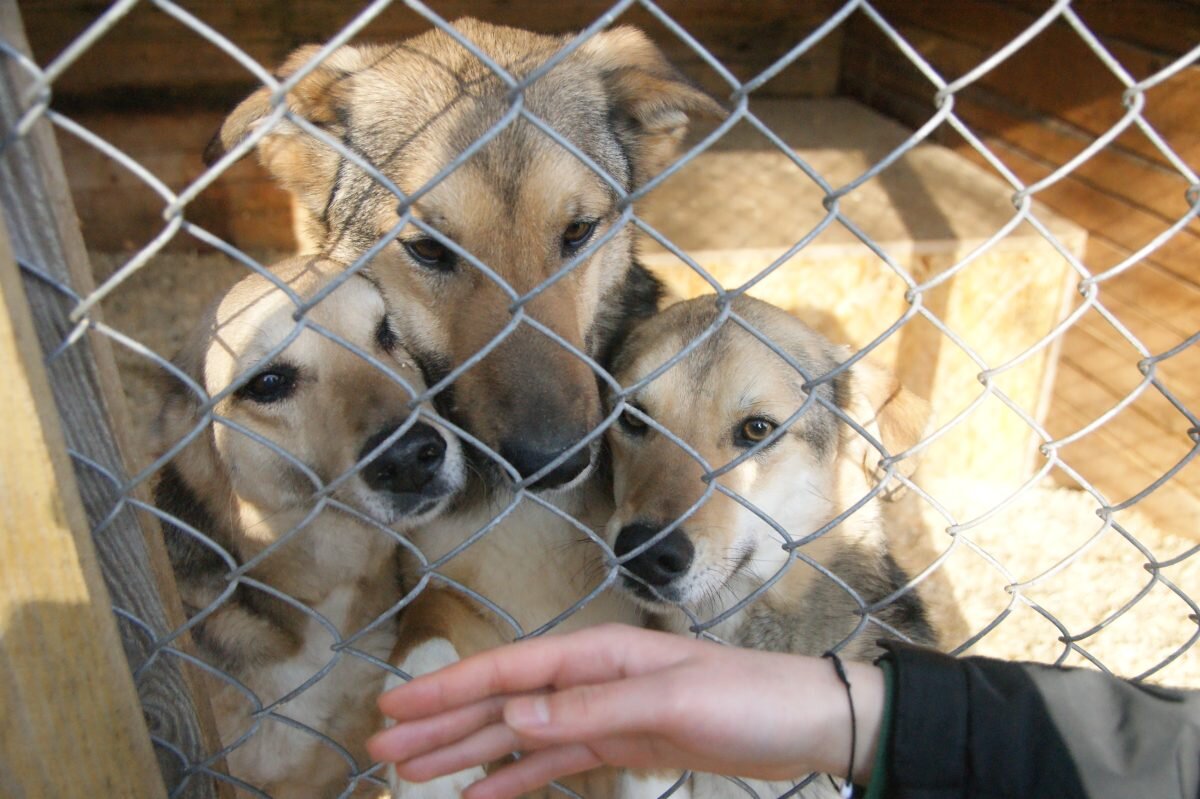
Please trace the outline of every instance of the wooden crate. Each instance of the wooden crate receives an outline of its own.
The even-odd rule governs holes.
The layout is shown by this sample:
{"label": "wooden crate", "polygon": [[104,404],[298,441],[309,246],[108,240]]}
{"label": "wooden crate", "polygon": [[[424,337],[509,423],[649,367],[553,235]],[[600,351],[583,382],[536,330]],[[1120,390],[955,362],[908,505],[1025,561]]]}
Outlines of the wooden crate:
{"label": "wooden crate", "polygon": [[[1069,25],[1059,20],[985,76],[956,95],[955,112],[1022,181],[1033,184],[1068,162],[1124,116],[1124,86]],[[1124,133],[1037,196],[1042,203],[1088,230],[1085,265],[1097,274],[1127,259],[1188,212],[1187,181],[1136,127]],[[1070,467],[1116,505],[1137,494],[1177,464],[1196,446],[1187,433],[1194,424],[1152,387],[1107,423],[1061,450]],[[1196,333],[1200,314],[1200,225],[1194,220],[1127,271],[1100,284],[1100,300],[1151,353],[1164,353]],[[875,7],[947,80],[963,75],[1047,10],[1039,0],[1015,0],[1002,4],[984,0],[932,0],[922,4],[882,0]],[[1136,365],[1142,357],[1116,328],[1092,312],[1065,335],[1061,365],[1046,423],[1052,437],[1072,436],[1114,408],[1143,378]],[[1195,47],[1200,35],[1200,5],[1157,0],[1121,4],[1097,0],[1079,0],[1071,5],[1114,58],[1137,80],[1144,80]],[[844,34],[840,90],[909,125],[918,125],[933,113],[934,87],[869,20],[856,15]],[[1200,161],[1200,131],[1195,110],[1200,100],[1200,65],[1193,63],[1146,93],[1143,116],[1186,164]],[[1195,538],[1200,535],[1200,458],[1137,504],[1137,509],[1164,529]],[[1194,414],[1200,406],[1200,348],[1191,346],[1158,366],[1157,375]],[[983,162],[962,137],[943,127],[934,137],[964,157]],[[1059,470],[1052,475],[1063,485],[1078,486],[1074,476]]]}
{"label": "wooden crate", "polygon": [[[763,136],[743,122],[718,144],[651,193],[643,216],[727,288],[736,288],[754,277],[825,220],[824,191]],[[921,145],[839,201],[839,211],[919,284],[941,276],[1015,217],[1011,187],[939,145]],[[991,368],[1013,360],[1050,331],[1069,305],[1074,274],[1065,258],[1029,224],[1023,223],[960,271],[922,295],[923,305]],[[846,226],[836,220],[749,292],[799,315],[832,338],[861,349],[906,313],[906,282]],[[847,184],[903,143],[910,131],[849,100],[771,100],[752,103],[751,109],[833,187]],[[939,475],[972,476],[1018,486],[1041,461],[1030,426],[996,397],[989,396],[929,450],[922,467]],[[896,372],[905,384],[931,401],[936,426],[949,422],[985,390],[976,378],[981,369],[962,347],[924,318],[915,317],[879,345],[873,357]],[[994,385],[1034,419],[1043,420],[1058,351],[1056,342],[995,379]],[[643,260],[679,294],[690,297],[713,290],[707,282],[675,255],[649,242]],[[1039,206],[1034,212],[1069,252],[1081,255],[1087,237],[1082,229]]]}

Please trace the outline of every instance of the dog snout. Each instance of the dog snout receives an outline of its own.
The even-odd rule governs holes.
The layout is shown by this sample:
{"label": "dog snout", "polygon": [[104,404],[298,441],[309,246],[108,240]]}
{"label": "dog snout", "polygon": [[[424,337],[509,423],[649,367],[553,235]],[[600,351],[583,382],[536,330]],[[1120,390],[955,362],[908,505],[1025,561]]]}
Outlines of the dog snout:
{"label": "dog snout", "polygon": [[[430,425],[417,423],[365,466],[361,477],[372,490],[400,493],[418,493],[436,478],[446,456],[446,443],[440,433]],[[396,431],[396,426],[376,433],[366,444],[358,457],[365,457]]]}
{"label": "dog snout", "polygon": [[[694,555],[693,544],[681,528],[676,528],[644,551],[623,563],[624,567],[653,588],[663,588],[685,575],[690,568]],[[660,533],[664,526],[640,521],[628,525],[621,529],[614,543],[614,553],[620,558],[635,550]]]}
{"label": "dog snout", "polygon": [[[539,472],[578,443],[578,439],[569,442],[559,441],[531,442],[523,440],[501,441],[499,454],[518,471],[522,479],[526,479]],[[554,488],[567,484],[576,478],[588,468],[591,462],[590,447],[584,446],[572,454],[540,478],[532,487],[538,490]]]}

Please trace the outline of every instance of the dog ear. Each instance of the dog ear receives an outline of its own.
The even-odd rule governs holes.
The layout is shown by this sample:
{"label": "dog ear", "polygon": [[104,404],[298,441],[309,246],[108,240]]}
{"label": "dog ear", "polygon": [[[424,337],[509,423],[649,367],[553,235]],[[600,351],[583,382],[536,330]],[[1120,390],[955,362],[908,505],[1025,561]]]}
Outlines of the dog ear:
{"label": "dog ear", "polygon": [[626,122],[626,145],[630,147],[634,171],[634,186],[641,185],[671,163],[686,132],[689,117],[694,115],[721,119],[728,114],[713,98],[691,84],[671,66],[661,51],[637,28],[622,26],[594,35],[580,50],[593,59],[602,73],[615,115]]}
{"label": "dog ear", "polygon": [[[336,176],[340,155],[332,148],[307,133],[294,123],[285,118],[274,123],[269,132],[258,141],[257,149],[260,160],[285,188],[292,192],[309,212],[320,217]],[[342,138],[344,98],[349,78],[364,68],[373,56],[375,49],[345,46],[335,50],[317,66],[305,75],[286,96],[287,107],[292,113],[327,131],[336,138]],[[203,160],[209,166],[239,144],[266,122],[274,110],[269,89],[265,87],[256,91],[240,103],[227,117],[205,151]],[[286,79],[308,64],[321,48],[317,45],[305,45],[291,53],[277,72],[278,79]]]}
{"label": "dog ear", "polygon": [[[892,373],[861,359],[850,370],[850,409],[856,420],[882,443],[892,456],[905,451],[922,441],[932,412],[928,402],[903,387]],[[881,456],[875,448],[863,441],[862,467],[868,476],[878,480],[882,473],[875,467]],[[917,457],[909,457],[896,464],[896,471],[906,477],[911,477],[917,468]],[[852,430],[851,435],[861,440],[861,436]]]}

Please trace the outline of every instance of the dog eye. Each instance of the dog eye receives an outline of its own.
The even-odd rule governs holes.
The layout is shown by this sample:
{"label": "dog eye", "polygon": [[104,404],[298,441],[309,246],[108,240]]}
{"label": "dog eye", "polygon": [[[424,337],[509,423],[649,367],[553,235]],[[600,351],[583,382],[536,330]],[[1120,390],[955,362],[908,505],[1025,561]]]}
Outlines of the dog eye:
{"label": "dog eye", "polygon": [[237,390],[236,395],[240,398],[246,399],[262,404],[267,404],[283,400],[292,394],[296,387],[297,377],[295,369],[284,366],[271,368],[256,375],[252,379]]}
{"label": "dog eye", "polygon": [[626,432],[632,435],[640,435],[644,434],[648,426],[644,420],[630,410],[625,410],[619,418],[619,424]]}
{"label": "dog eye", "polygon": [[758,417],[752,417],[743,421],[738,431],[740,443],[750,445],[758,443],[766,439],[776,429],[777,425],[769,419]]}
{"label": "dog eye", "polygon": [[419,263],[425,266],[433,267],[441,271],[448,271],[453,268],[455,261],[453,254],[443,244],[432,238],[420,238],[403,241],[402,245],[408,254]]}
{"label": "dog eye", "polygon": [[562,235],[562,243],[565,252],[569,253],[580,249],[591,237],[595,230],[597,223],[593,220],[575,220],[567,226]]}

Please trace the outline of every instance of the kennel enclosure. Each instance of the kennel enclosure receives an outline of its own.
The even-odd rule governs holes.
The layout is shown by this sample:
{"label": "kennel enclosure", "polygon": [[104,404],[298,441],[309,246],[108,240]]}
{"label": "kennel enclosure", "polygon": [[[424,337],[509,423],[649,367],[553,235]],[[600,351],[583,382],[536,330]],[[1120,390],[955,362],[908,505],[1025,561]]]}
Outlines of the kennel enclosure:
{"label": "kennel enclosure", "polygon": [[[209,299],[260,262],[297,247],[289,200],[251,156],[211,174],[199,155],[227,109],[259,84],[246,59],[269,73],[293,47],[353,32],[356,41],[395,41],[468,13],[492,22],[562,34],[628,22],[645,28],[679,68],[733,112],[720,137],[695,130],[680,164],[640,205],[646,263],[681,295],[749,289],[889,367],[934,405],[934,425],[902,515],[906,567],[933,594],[947,650],[1105,667],[1123,676],[1200,686],[1200,595],[1199,349],[1200,162],[1200,8],[1190,3],[1014,2],[667,2],[347,4],[117,2],[113,3],[0,2],[0,169],[7,247],[0,247],[5,324],[0,324],[0,363],[11,376],[0,396],[6,421],[0,648],[15,679],[3,706],[8,723],[0,753],[0,793],[24,797],[100,785],[111,796],[231,796],[204,691],[215,670],[195,658],[158,531],[146,443],[162,367]],[[346,791],[379,785],[376,764],[351,764]]]}

